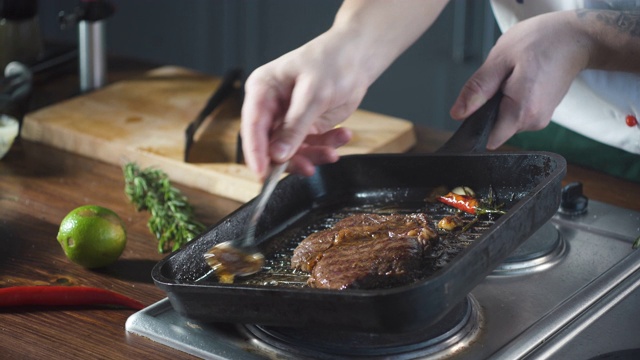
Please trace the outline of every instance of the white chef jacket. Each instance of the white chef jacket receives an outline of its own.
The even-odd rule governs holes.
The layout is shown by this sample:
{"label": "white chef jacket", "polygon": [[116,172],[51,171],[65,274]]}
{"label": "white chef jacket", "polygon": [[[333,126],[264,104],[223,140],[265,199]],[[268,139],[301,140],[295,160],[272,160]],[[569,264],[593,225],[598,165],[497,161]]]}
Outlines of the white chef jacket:
{"label": "white chef jacket", "polygon": [[[640,122],[640,74],[589,69],[581,72],[573,82],[568,92],[553,114],[552,120],[570,130],[597,141],[635,154],[640,154],[640,126],[629,127],[626,122],[627,115],[635,116]],[[581,8],[640,9],[640,0],[617,0],[609,1],[587,0],[492,0],[491,4],[498,24],[502,32],[507,31],[510,27],[518,22],[543,13]]]}

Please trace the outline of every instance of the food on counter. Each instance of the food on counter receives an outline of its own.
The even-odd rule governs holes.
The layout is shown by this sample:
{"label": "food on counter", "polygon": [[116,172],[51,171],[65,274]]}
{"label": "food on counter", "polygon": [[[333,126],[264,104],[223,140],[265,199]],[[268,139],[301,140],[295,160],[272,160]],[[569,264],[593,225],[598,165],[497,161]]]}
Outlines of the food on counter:
{"label": "food on counter", "polygon": [[0,307],[31,306],[86,306],[90,305],[111,306],[116,306],[130,308],[136,310],[140,310],[144,308],[143,304],[136,300],[115,292],[109,290],[98,288],[82,286],[53,286],[43,285],[41,286],[16,286],[4,288],[0,288]]}
{"label": "food on counter", "polygon": [[6,115],[0,115],[0,160],[4,157],[11,147],[13,143],[19,132],[19,122],[14,118],[10,117]]}
{"label": "food on counter", "polygon": [[155,235],[158,241],[158,252],[163,253],[177,250],[205,230],[204,225],[194,219],[193,209],[188,200],[177,188],[173,187],[166,173],[158,169],[140,169],[136,163],[127,163],[123,169],[125,181],[125,193],[129,199],[136,207],[138,211],[146,210],[151,214],[147,224],[151,233]]}
{"label": "food on counter", "polygon": [[338,222],[331,228],[311,234],[298,245],[294,252],[291,262],[293,268],[311,272],[308,285],[315,288],[340,289],[355,288],[362,289],[385,288],[406,284],[414,281],[424,275],[425,259],[432,242],[438,234],[430,227],[427,215],[422,213],[384,215],[378,214],[358,214],[347,217]]}
{"label": "food on counter", "polygon": [[120,257],[126,245],[126,232],[124,223],[116,213],[109,209],[94,205],[85,205],[72,210],[62,221],[57,235],[57,239],[68,258],[73,262],[88,268],[98,268],[112,264]]}

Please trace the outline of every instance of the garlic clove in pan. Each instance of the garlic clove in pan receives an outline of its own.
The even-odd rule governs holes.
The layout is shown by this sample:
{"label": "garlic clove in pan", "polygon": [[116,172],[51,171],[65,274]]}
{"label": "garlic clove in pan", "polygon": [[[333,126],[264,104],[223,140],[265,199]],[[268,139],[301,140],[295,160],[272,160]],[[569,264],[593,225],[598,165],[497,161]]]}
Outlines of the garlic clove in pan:
{"label": "garlic clove in pan", "polygon": [[470,187],[464,186],[459,186],[455,188],[451,191],[451,192],[458,195],[475,197],[475,192]]}

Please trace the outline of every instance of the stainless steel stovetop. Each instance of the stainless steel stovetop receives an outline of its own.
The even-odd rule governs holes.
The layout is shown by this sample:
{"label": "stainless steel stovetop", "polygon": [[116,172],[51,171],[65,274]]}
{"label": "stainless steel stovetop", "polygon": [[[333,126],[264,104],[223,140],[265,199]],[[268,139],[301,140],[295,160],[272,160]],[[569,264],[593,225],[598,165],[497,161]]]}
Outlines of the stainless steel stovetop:
{"label": "stainless steel stovetop", "polygon": [[[221,359],[333,359],[341,358],[424,359],[593,359],[616,352],[632,359],[640,358],[640,251],[632,250],[632,243],[640,234],[640,213],[597,202],[590,201],[584,213],[577,215],[557,214],[514,253],[511,257],[475,288],[467,298],[449,331],[430,338],[421,338],[419,334],[408,334],[409,338],[420,339],[414,343],[398,345],[404,336],[380,339],[374,334],[365,334],[352,341],[334,342],[310,331],[309,338],[298,336],[295,330],[264,328],[252,325],[202,323],[182,317],[174,311],[167,298],[132,315],[125,324],[127,331],[202,358]],[[370,341],[360,347],[363,336]]]}

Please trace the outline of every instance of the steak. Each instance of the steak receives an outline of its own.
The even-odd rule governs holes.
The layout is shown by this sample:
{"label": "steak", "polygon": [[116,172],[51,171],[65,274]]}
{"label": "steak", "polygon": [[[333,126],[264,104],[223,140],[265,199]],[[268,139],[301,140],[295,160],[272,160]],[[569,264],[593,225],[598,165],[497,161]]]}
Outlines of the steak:
{"label": "steak", "polygon": [[358,214],[347,217],[338,222],[331,228],[313,233],[303,240],[295,249],[291,261],[292,268],[310,272],[308,286],[316,288],[339,289],[355,288],[363,289],[386,288],[410,283],[424,275],[425,258],[431,246],[431,240],[436,238],[436,232],[430,227],[427,215],[422,213],[384,215],[376,214]]}

